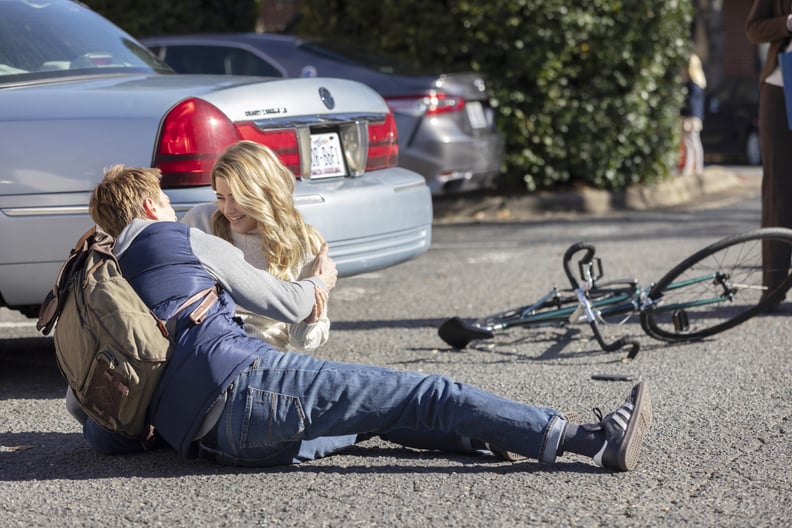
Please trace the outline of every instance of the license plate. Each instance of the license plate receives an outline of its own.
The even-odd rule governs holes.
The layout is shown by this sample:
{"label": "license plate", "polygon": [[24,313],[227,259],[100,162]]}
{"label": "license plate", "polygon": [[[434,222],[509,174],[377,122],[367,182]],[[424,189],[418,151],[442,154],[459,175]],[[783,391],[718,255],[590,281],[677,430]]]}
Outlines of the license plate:
{"label": "license plate", "polygon": [[346,169],[338,133],[333,132],[329,133],[315,134],[311,135],[311,151],[312,155],[311,174],[311,179],[317,179],[341,176],[346,176]]}
{"label": "license plate", "polygon": [[466,112],[471,126],[475,129],[486,128],[488,124],[482,104],[478,101],[470,101],[465,106]]}

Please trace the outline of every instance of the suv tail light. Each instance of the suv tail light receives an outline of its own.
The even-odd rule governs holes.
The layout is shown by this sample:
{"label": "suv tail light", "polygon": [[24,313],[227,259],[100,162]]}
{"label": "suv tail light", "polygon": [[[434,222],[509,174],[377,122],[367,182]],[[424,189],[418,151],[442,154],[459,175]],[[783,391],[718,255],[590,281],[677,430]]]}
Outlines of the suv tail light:
{"label": "suv tail light", "polygon": [[385,98],[392,111],[396,111],[418,117],[424,115],[429,116],[452,112],[461,111],[465,105],[465,99],[440,92],[431,91],[425,94],[412,96],[402,96]]}
{"label": "suv tail light", "polygon": [[[179,103],[167,114],[162,125],[154,163],[162,172],[162,188],[170,188],[209,185],[211,181],[211,169],[216,159],[229,145],[244,139],[266,145],[274,151],[285,165],[298,177],[310,177],[311,143],[309,127],[293,128],[261,129],[252,122],[234,123],[212,104],[197,98],[190,98]],[[383,121],[356,123],[353,127],[341,125],[342,137],[350,142],[344,145],[350,175],[357,176],[363,174],[362,161],[366,161],[365,170],[375,170],[395,166],[398,161],[398,135],[393,114],[389,112]],[[353,131],[361,135],[367,127],[367,144],[360,138],[354,139]]]}

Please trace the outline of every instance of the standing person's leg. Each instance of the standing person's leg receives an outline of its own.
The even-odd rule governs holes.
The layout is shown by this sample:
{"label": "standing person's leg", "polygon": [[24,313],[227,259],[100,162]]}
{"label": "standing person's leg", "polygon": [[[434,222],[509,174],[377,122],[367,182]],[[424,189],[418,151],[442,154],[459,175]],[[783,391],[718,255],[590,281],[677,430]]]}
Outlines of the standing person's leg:
{"label": "standing person's leg", "polygon": [[[273,351],[264,355],[238,377],[229,393],[228,402],[215,430],[207,441],[201,441],[221,462],[248,465],[270,465],[298,462],[309,458],[305,445],[310,443],[319,457],[351,443],[354,434],[386,435],[407,430],[419,430],[421,438],[436,431],[440,437],[465,436],[544,462],[553,462],[561,449],[562,438],[567,430],[567,421],[558,411],[514,402],[443,376],[397,371],[376,367],[322,361],[309,356]],[[582,451],[594,457],[598,450],[605,454],[604,465],[617,469],[633,469],[644,433],[652,419],[648,393],[637,387],[623,407],[589,429],[571,427],[569,445],[574,446],[577,439],[586,439],[589,445]]]}
{"label": "standing person's leg", "polygon": [[692,118],[683,118],[682,131],[682,141],[684,148],[684,163],[682,171],[682,176],[688,176],[694,174],[697,153],[694,135],[692,128]]}
{"label": "standing person's leg", "polygon": [[704,164],[704,151],[701,136],[701,131],[704,126],[700,118],[694,118],[693,128],[692,132],[695,156],[694,170],[696,174],[700,174],[703,172]]}
{"label": "standing person's leg", "polygon": [[[763,167],[761,227],[774,227],[778,226],[792,228],[792,208],[789,203],[792,196],[792,151],[789,147],[792,143],[792,134],[787,123],[785,102],[783,88],[764,83],[761,87],[759,115],[759,125]],[[791,255],[789,246],[765,242],[763,250],[764,285],[771,290],[785,279],[789,272]]]}

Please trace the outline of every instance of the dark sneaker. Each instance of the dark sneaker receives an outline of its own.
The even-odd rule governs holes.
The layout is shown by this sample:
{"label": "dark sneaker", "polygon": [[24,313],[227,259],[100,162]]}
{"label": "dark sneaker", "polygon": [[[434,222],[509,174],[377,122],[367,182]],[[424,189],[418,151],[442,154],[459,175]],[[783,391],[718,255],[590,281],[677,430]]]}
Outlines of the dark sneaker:
{"label": "dark sneaker", "polygon": [[651,401],[648,387],[642,382],[635,385],[625,403],[615,411],[602,418],[602,412],[598,409],[594,409],[595,413],[600,420],[594,427],[605,431],[606,440],[601,450],[593,457],[596,464],[604,468],[616,471],[629,471],[634,469],[637,465],[644,438],[651,425],[652,417]]}

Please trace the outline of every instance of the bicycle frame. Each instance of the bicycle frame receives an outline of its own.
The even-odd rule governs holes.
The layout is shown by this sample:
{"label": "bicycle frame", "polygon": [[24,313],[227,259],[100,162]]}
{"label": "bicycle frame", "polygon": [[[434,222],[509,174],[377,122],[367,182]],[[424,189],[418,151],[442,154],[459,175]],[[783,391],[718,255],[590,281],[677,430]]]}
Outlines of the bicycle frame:
{"label": "bicycle frame", "polygon": [[[591,301],[582,289],[572,291],[579,297],[576,305],[561,307],[552,310],[536,311],[559,298],[560,289],[554,288],[535,303],[518,309],[519,315],[513,318],[489,324],[485,322],[478,322],[478,327],[490,330],[497,330],[509,328],[515,326],[562,326],[569,323],[579,322],[582,316],[576,316],[582,309],[587,314],[598,313],[603,316],[617,315],[636,312],[636,293],[627,288],[608,290],[596,289],[600,293],[611,292],[612,296],[605,299]],[[564,304],[559,301],[558,305]]]}
{"label": "bicycle frame", "polygon": [[[588,322],[601,348],[606,351],[613,351],[628,346],[632,347],[627,357],[631,359],[637,355],[640,344],[632,338],[622,338],[610,343],[605,341],[598,325],[606,323],[605,317],[620,315],[627,315],[620,324],[625,322],[632,316],[649,305],[646,293],[649,289],[641,289],[636,280],[624,281],[625,286],[608,288],[597,285],[597,281],[604,275],[601,260],[593,257],[593,248],[575,245],[570,248],[564,258],[564,265],[576,299],[576,304],[537,312],[537,310],[555,299],[560,304],[559,290],[556,286],[536,303],[521,310],[520,318],[486,328],[491,331],[497,326],[502,329],[511,326],[535,326],[550,325],[563,326],[571,323]],[[569,262],[573,254],[585,248],[588,254],[577,264],[584,284],[580,286],[569,269]]]}

